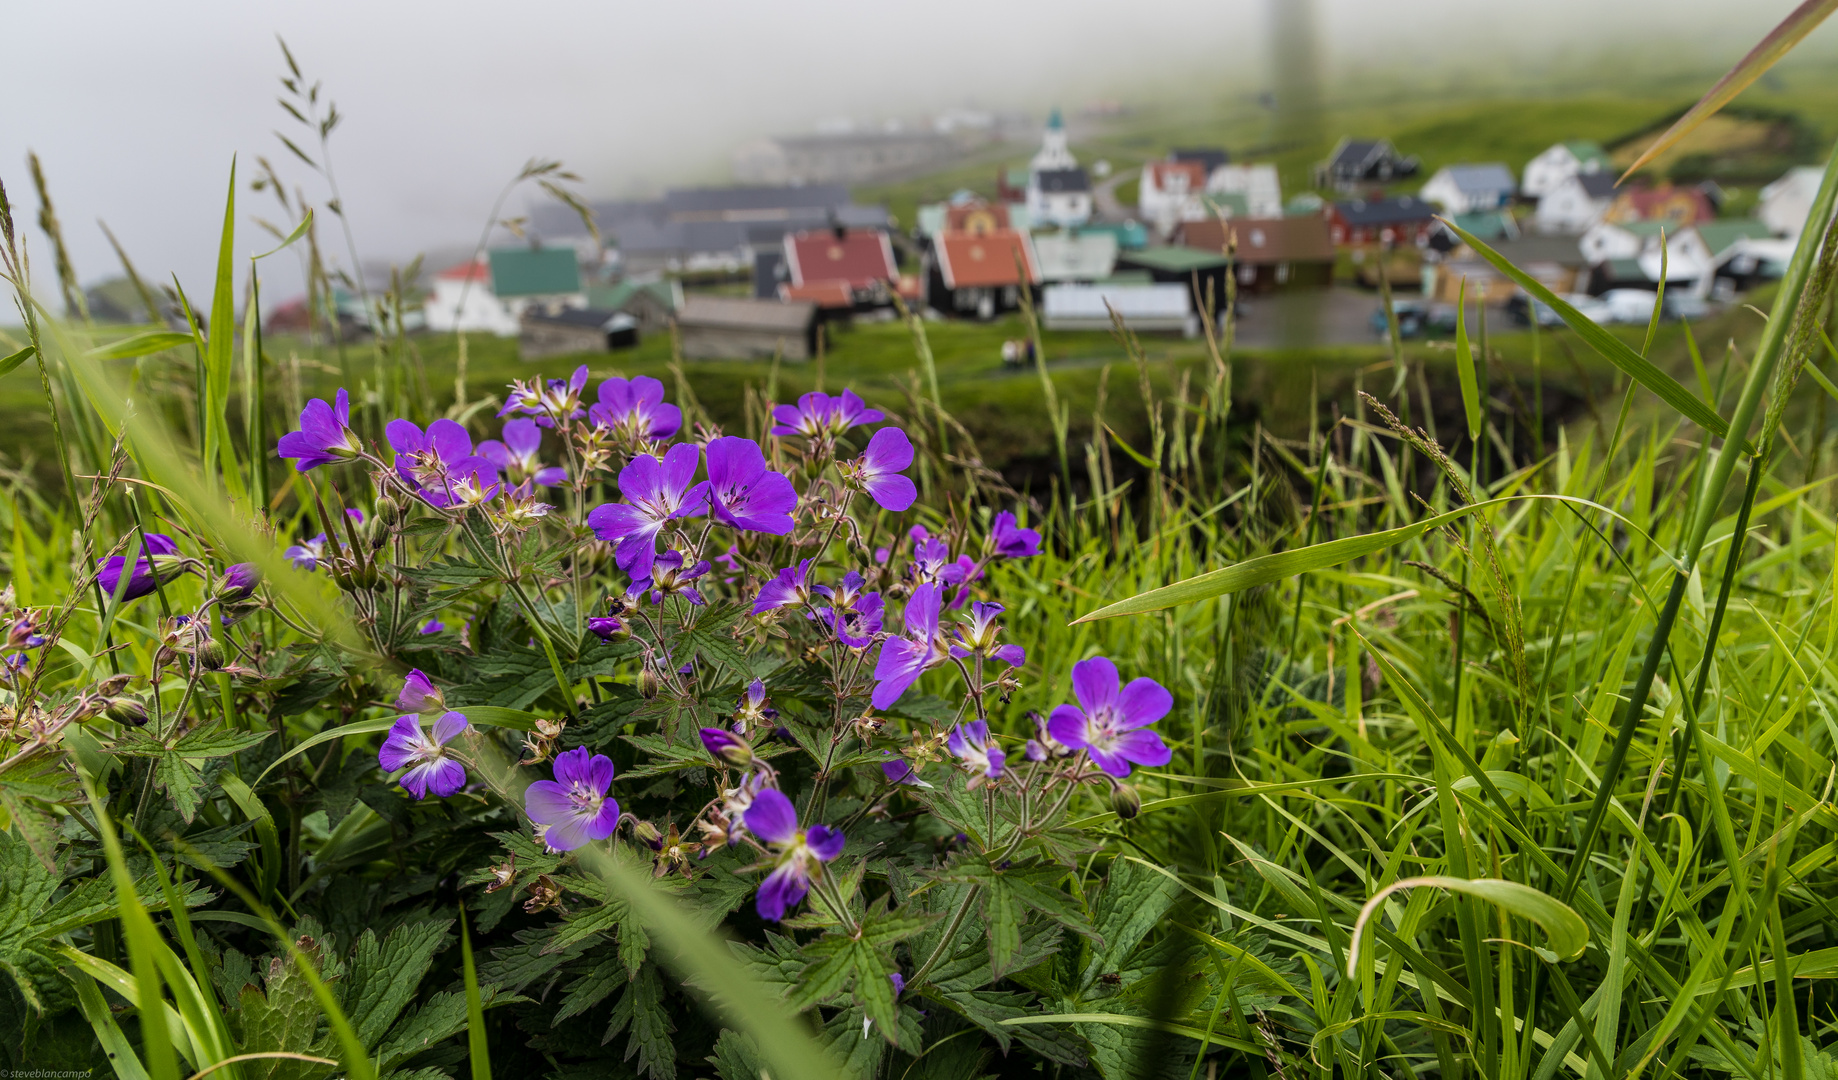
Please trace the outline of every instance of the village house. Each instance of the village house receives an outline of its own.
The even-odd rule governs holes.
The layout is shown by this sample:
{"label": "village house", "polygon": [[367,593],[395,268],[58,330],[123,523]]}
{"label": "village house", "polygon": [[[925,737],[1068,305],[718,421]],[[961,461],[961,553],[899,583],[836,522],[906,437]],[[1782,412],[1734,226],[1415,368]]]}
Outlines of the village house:
{"label": "village house", "polygon": [[1331,237],[1336,247],[1359,247],[1377,244],[1414,244],[1427,241],[1435,227],[1435,209],[1426,201],[1413,195],[1370,200],[1358,199],[1330,204],[1327,214]]}
{"label": "village house", "polygon": [[1120,255],[1118,263],[1122,269],[1147,272],[1153,283],[1181,286],[1188,296],[1190,307],[1195,312],[1223,307],[1227,291],[1227,277],[1233,262],[1219,249],[1205,250],[1185,245],[1144,249]]}
{"label": "village house", "polygon": [[1791,169],[1781,177],[1761,189],[1756,214],[1775,235],[1797,237],[1802,230],[1811,212],[1812,204],[1823,177],[1823,169],[1811,166],[1799,166]]}
{"label": "village house", "polygon": [[530,308],[520,318],[519,357],[526,362],[563,355],[604,352],[636,346],[639,339],[637,320],[625,313],[589,307],[585,308],[563,308],[552,312],[542,308]]}
{"label": "village house", "polygon": [[1612,167],[1607,154],[1597,143],[1581,140],[1572,140],[1554,144],[1530,160],[1525,167],[1519,193],[1529,199],[1545,199],[1573,177],[1612,173]]}
{"label": "village house", "polygon": [[1294,216],[1201,221],[1184,225],[1180,239],[1184,246],[1209,253],[1222,253],[1226,248],[1228,228],[1236,245],[1232,271],[1240,295],[1328,287],[1332,281],[1336,255],[1327,220],[1319,214]]}
{"label": "village house", "polygon": [[1187,287],[1170,283],[1127,284],[1123,283],[1099,284],[1058,284],[1047,286],[1043,291],[1041,305],[1042,324],[1049,330],[1110,330],[1114,328],[1113,313],[1126,329],[1136,333],[1178,333],[1190,337],[1199,334],[1200,322],[1189,303]]}
{"label": "village house", "polygon": [[1511,202],[1516,189],[1516,181],[1510,169],[1502,163],[1448,165],[1440,169],[1423,185],[1419,197],[1440,206],[1445,213],[1462,214],[1503,208]]}
{"label": "village house", "polygon": [[1018,306],[1020,287],[1041,282],[1039,263],[1028,234],[1014,229],[996,228],[981,232],[946,231],[935,236],[926,256],[924,277],[928,305],[940,312],[967,315],[986,320]]}
{"label": "village house", "polygon": [[1244,215],[1257,218],[1270,218],[1282,216],[1284,212],[1280,183],[1276,165],[1269,163],[1252,163],[1248,164],[1224,164],[1209,172],[1206,189],[1209,200],[1225,197],[1242,197],[1244,205]]}
{"label": "village house", "polygon": [[[1573,291],[1587,266],[1575,238],[1567,236],[1532,235],[1507,237],[1486,241],[1497,253],[1554,292],[1561,294]],[[1424,293],[1435,301],[1453,303],[1461,293],[1464,278],[1468,298],[1485,297],[1489,303],[1504,303],[1519,291],[1517,284],[1499,272],[1493,265],[1462,243],[1451,250],[1441,263],[1426,268]]]}
{"label": "village house", "polygon": [[1372,140],[1343,137],[1326,160],[1316,166],[1314,172],[1314,186],[1353,193],[1415,176],[1421,166],[1417,157],[1402,157],[1386,139]]}
{"label": "village house", "polygon": [[1738,242],[1766,239],[1771,235],[1767,226],[1758,219],[1727,219],[1677,226],[1660,221],[1601,222],[1585,233],[1579,244],[1580,252],[1591,268],[1588,289],[1593,295],[1614,288],[1654,288],[1663,275],[1668,287],[1688,288],[1692,294],[1703,298],[1711,294],[1718,266],[1729,258],[1727,254]]}
{"label": "village house", "polygon": [[1196,161],[1176,161],[1152,160],[1144,164],[1139,182],[1138,207],[1143,218],[1154,225],[1163,236],[1170,235],[1180,222],[1200,220],[1210,215],[1202,199],[1207,189],[1208,174],[1204,165]]}
{"label": "village house", "polygon": [[1577,234],[1604,219],[1616,195],[1616,177],[1611,171],[1578,172],[1559,182],[1540,198],[1532,218],[1533,227],[1540,232],[1556,234]]}
{"label": "village house", "polygon": [[645,279],[628,279],[608,285],[590,285],[587,290],[589,307],[632,315],[641,334],[653,334],[665,332],[683,300],[683,289],[679,280],[667,278]]}
{"label": "village house", "polygon": [[1110,231],[1062,230],[1056,232],[1036,234],[1031,240],[1038,263],[1041,280],[1046,283],[1071,282],[1095,282],[1111,277],[1118,259],[1119,247],[1116,235]]}
{"label": "village house", "polygon": [[1717,213],[1705,186],[1679,187],[1667,182],[1653,187],[1637,186],[1622,189],[1614,198],[1604,216],[1604,221],[1612,223],[1657,222],[1674,229],[1714,218]]}
{"label": "village house", "polygon": [[1200,165],[1205,176],[1209,177],[1228,164],[1231,158],[1225,149],[1216,147],[1173,148],[1169,153],[1167,160],[1174,163],[1195,164]]}
{"label": "village house", "polygon": [[887,233],[882,230],[837,228],[787,234],[783,242],[784,264],[788,273],[779,295],[788,300],[810,300],[827,309],[864,309],[888,305],[900,274]]}
{"label": "village house", "polygon": [[490,251],[488,258],[446,269],[435,276],[433,294],[422,306],[428,329],[438,331],[487,332],[506,337],[517,336],[521,330],[521,315],[533,307],[551,311],[588,305],[575,252],[571,247],[502,249]]}
{"label": "village house", "polygon": [[701,359],[742,359],[779,357],[786,360],[808,360],[815,355],[818,326],[818,305],[807,301],[778,301],[690,294],[676,316],[683,356]]}

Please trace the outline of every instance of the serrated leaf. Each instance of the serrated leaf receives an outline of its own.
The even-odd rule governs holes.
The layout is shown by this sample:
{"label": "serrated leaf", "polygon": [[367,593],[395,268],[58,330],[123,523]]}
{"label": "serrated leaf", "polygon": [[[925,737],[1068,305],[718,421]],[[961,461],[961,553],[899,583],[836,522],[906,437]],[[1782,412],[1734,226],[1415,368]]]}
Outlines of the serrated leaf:
{"label": "serrated leaf", "polygon": [[714,1053],[705,1060],[714,1067],[720,1080],[760,1080],[763,1070],[756,1045],[743,1034],[730,1030],[723,1030],[714,1045]]}
{"label": "serrated leaf", "polygon": [[844,990],[854,970],[854,959],[846,939],[835,936],[827,936],[804,947],[805,958],[812,960],[799,975],[789,999],[795,1009],[803,1011],[828,1000]]}
{"label": "serrated leaf", "polygon": [[154,770],[155,781],[166,792],[183,821],[189,825],[194,819],[199,803],[203,779],[202,774],[176,751],[166,751],[156,759]]}
{"label": "serrated leaf", "polygon": [[218,724],[201,727],[187,733],[171,749],[189,761],[199,761],[215,758],[232,756],[260,743],[271,735],[272,731],[242,732]]}
{"label": "serrated leaf", "polygon": [[450,920],[426,920],[399,925],[380,941],[374,930],[367,929],[359,939],[350,963],[350,972],[344,986],[343,1006],[354,1029],[366,1046],[376,1046],[415,997],[421,981],[432,964],[434,956],[449,943]]}
{"label": "serrated leaf", "polygon": [[663,1003],[664,989],[655,966],[647,966],[627,986],[617,1005],[603,1041],[609,1041],[624,1029],[630,1032],[623,1060],[630,1061],[636,1056],[639,1071],[655,1080],[675,1080],[676,1047],[669,1036],[674,1029]]}
{"label": "serrated leaf", "polygon": [[853,997],[889,1043],[897,1042],[899,1022],[893,985],[890,977],[895,970],[895,964],[881,950],[864,940],[855,940],[849,950],[855,974]]}
{"label": "serrated leaf", "polygon": [[1081,991],[1088,990],[1102,974],[1117,971],[1129,954],[1166,914],[1180,891],[1178,883],[1161,874],[1130,861],[1121,859],[1113,862],[1108,883],[1098,903],[1094,923],[1104,945],[1093,953],[1081,978]]}
{"label": "serrated leaf", "polygon": [[1020,934],[1023,915],[1022,904],[1002,875],[997,874],[983,887],[982,904],[985,931],[988,938],[992,973],[999,977],[1007,972],[1020,945]]}
{"label": "serrated leaf", "polygon": [[560,1025],[563,1021],[585,1012],[631,981],[631,977],[616,959],[605,959],[586,974],[579,977],[569,984],[561,1000],[559,1008],[551,1020],[551,1028]]}

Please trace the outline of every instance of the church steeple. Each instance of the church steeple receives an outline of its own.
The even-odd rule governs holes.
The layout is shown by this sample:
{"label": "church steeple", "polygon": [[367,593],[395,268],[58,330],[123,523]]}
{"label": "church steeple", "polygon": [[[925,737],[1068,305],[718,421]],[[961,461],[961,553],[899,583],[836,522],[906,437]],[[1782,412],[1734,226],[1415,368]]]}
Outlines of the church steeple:
{"label": "church steeple", "polygon": [[1071,154],[1061,112],[1058,107],[1054,107],[1049,116],[1041,149],[1033,158],[1029,166],[1034,173],[1077,168],[1076,158]]}

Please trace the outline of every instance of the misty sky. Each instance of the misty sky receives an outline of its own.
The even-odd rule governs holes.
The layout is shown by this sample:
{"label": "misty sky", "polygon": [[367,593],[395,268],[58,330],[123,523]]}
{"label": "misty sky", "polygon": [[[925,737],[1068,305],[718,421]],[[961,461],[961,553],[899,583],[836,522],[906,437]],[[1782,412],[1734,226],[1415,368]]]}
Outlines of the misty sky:
{"label": "misty sky", "polygon": [[[230,158],[240,154],[245,181],[258,153],[320,201],[324,187],[271,134],[296,128],[275,103],[279,33],[346,116],[332,146],[347,209],[365,262],[471,245],[498,189],[532,154],[560,158],[586,178],[591,195],[642,193],[671,183],[723,181],[730,148],[757,134],[803,130],[822,117],[894,115],[965,104],[1042,113],[1049,104],[1164,92],[1188,79],[1210,91],[1265,84],[1266,5],[1287,0],[1076,0],[881,2],[716,0],[659,4],[527,0],[519,3],[316,0],[312,3],[84,0],[11,5],[6,17],[7,61],[0,69],[0,176],[25,219],[37,208],[24,162],[28,148],[41,154],[80,278],[88,283],[118,272],[96,220],[105,218],[147,277],[179,275],[191,293],[207,292]],[[1790,0],[1536,0],[1315,0],[1324,49],[1334,63],[1434,59],[1454,41],[1515,63],[1536,64],[1610,36],[1669,23],[1719,66],[1732,62],[1793,6]],[[39,295],[55,295],[50,257],[37,228],[29,226]],[[273,266],[266,301],[298,284],[291,264]],[[244,255],[266,247],[245,214],[237,246]],[[272,217],[274,204],[241,188],[246,211]]]}

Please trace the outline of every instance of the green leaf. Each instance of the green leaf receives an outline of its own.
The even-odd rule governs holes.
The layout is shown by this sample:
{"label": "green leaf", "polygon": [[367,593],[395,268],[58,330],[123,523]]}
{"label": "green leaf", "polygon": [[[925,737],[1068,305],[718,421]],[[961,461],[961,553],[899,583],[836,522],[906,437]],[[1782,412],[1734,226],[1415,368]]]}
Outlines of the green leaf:
{"label": "green leaf", "polygon": [[154,330],[139,333],[112,343],[90,350],[87,354],[87,358],[100,361],[136,358],[192,343],[193,339],[190,333],[161,330]]}
{"label": "green leaf", "polygon": [[271,735],[272,731],[239,732],[222,724],[201,727],[189,732],[172,747],[173,752],[188,760],[203,760],[232,756],[261,742]]}
{"label": "green leaf", "polygon": [[852,942],[849,952],[855,972],[853,997],[889,1043],[897,1042],[899,1020],[891,977],[896,965],[880,950],[863,939]]}
{"label": "green leaf", "polygon": [[1783,57],[1838,7],[1838,0],[1804,0],[1801,4],[1766,36],[1692,107],[1646,149],[1624,173],[1621,180],[1625,180],[1648,162],[1677,143],[1732,100]]}
{"label": "green leaf", "polygon": [[1089,959],[1081,979],[1081,990],[1088,990],[1102,974],[1118,972],[1128,956],[1169,910],[1180,891],[1178,883],[1155,871],[1129,860],[1117,860],[1112,863],[1109,881],[1098,902],[1094,920],[1102,945]]}
{"label": "green leaf", "polygon": [[204,780],[199,770],[177,752],[169,751],[158,756],[155,765],[155,778],[160,787],[166,791],[183,821],[189,825],[195,817]]}
{"label": "green leaf", "polygon": [[[284,762],[314,747],[333,740],[351,736],[376,733],[389,730],[399,717],[389,716],[353,722],[322,731],[302,741],[272,762],[257,778],[253,786],[258,786],[267,775]],[[533,731],[537,714],[490,706],[463,706],[453,710],[464,714],[473,724],[502,727],[523,731]]]}
{"label": "green leaf", "polygon": [[292,232],[275,247],[258,255],[252,256],[252,260],[259,260],[282,251],[293,244],[308,232],[312,225],[314,212],[312,208],[308,206],[304,215]]}
{"label": "green leaf", "polygon": [[[1719,437],[1731,438],[1728,424],[1708,405],[1642,355],[1636,352],[1606,329],[1583,315],[1526,272],[1516,267],[1474,235],[1445,220],[1445,224],[1475,251],[1537,300],[1549,306],[1595,351],[1624,373],[1650,390],[1698,426]],[[1744,453],[1749,450],[1738,434],[1739,447]]]}
{"label": "green leaf", "polygon": [[1510,914],[1537,923],[1544,931],[1551,951],[1565,961],[1580,957],[1589,942],[1588,926],[1572,908],[1543,892],[1521,883],[1497,879],[1470,879],[1448,876],[1426,876],[1399,880],[1380,890],[1363,905],[1354,925],[1352,942],[1347,959],[1349,971],[1357,977],[1360,943],[1365,925],[1388,896],[1400,890],[1415,887],[1442,888],[1487,900]]}
{"label": "green leaf", "polygon": [[36,354],[36,349],[29,345],[0,360],[0,376],[4,376],[22,365]]}
{"label": "green leaf", "polygon": [[343,995],[343,1005],[360,1041],[371,1048],[377,1045],[415,997],[421,981],[432,964],[434,956],[449,943],[450,920],[425,920],[398,926],[381,942],[374,930],[367,929],[359,939],[350,964]]}
{"label": "green leaf", "polygon": [[1010,886],[1004,875],[997,873],[983,887],[982,908],[985,922],[984,929],[988,938],[992,973],[998,977],[1006,974],[1021,943],[1021,924],[1023,917],[1023,905]]}
{"label": "green leaf", "polygon": [[1455,353],[1460,386],[1467,419],[1470,438],[1476,440],[1480,437],[1483,418],[1475,366],[1475,362],[1465,324],[1465,290],[1466,280],[1463,276],[1458,291],[1457,318],[1455,345]]}
{"label": "green leaf", "polygon": [[624,1060],[631,1061],[635,1055],[639,1071],[655,1080],[674,1080],[676,1048],[670,1036],[674,1028],[664,1004],[664,988],[654,965],[647,965],[637,979],[630,982],[615,1008],[603,1041],[608,1041],[622,1030],[630,1030]]}
{"label": "green leaf", "polygon": [[475,1080],[491,1080],[490,1053],[484,1022],[482,999],[475,966],[472,946],[462,906],[460,920],[460,934],[462,949],[462,970],[466,1001],[470,1076]]}
{"label": "green leaf", "polygon": [[204,362],[205,386],[200,387],[205,402],[203,464],[207,478],[219,467],[232,492],[240,488],[240,471],[235,467],[234,452],[229,439],[228,404],[235,340],[234,291],[235,162],[233,158],[230,176],[209,320]]}

